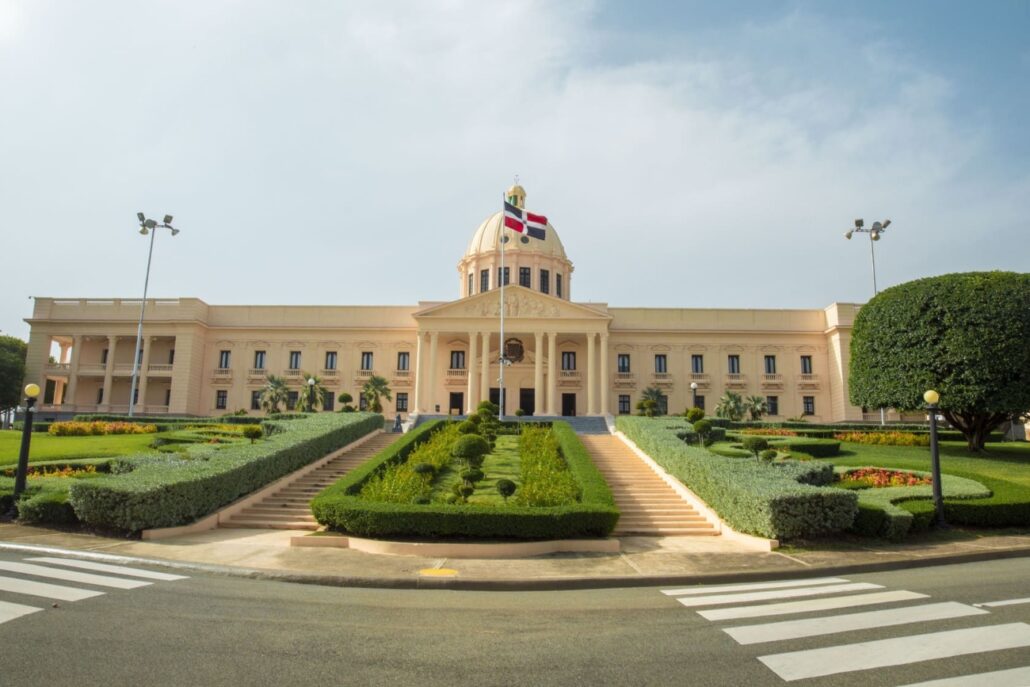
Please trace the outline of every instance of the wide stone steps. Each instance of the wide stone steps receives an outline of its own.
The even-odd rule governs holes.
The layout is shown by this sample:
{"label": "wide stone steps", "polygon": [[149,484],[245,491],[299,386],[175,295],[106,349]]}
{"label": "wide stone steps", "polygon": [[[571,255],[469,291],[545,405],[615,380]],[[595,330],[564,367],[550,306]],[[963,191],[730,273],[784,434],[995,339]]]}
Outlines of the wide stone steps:
{"label": "wide stone steps", "polygon": [[581,435],[580,438],[590,453],[595,464],[607,480],[621,515],[613,535],[674,536],[712,536],[717,534],[715,527],[644,462],[620,439],[610,435]]}
{"label": "wide stone steps", "polygon": [[371,438],[364,443],[318,468],[284,483],[278,490],[230,517],[227,522],[222,523],[221,527],[238,528],[317,530],[318,524],[310,511],[310,501],[325,488],[396,440],[401,435],[384,433]]}

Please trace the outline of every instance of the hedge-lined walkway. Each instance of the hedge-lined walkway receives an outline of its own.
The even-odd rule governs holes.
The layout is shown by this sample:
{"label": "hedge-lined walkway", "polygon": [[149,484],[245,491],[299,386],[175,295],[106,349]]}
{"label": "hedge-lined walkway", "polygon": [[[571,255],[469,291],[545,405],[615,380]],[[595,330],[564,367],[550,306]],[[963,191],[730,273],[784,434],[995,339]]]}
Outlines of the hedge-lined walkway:
{"label": "hedge-lined walkway", "polygon": [[338,456],[321,467],[302,475],[297,475],[274,493],[252,506],[231,517],[222,527],[243,528],[317,530],[319,526],[312,514],[310,504],[312,498],[325,488],[393,442],[402,435],[390,433],[381,433],[357,447]]}
{"label": "hedge-lined walkway", "polygon": [[609,435],[581,435],[580,439],[589,452],[594,463],[604,476],[610,487],[621,514],[613,536],[632,534],[652,536],[713,535],[718,534],[711,524],[665,482],[624,443],[617,437]]}

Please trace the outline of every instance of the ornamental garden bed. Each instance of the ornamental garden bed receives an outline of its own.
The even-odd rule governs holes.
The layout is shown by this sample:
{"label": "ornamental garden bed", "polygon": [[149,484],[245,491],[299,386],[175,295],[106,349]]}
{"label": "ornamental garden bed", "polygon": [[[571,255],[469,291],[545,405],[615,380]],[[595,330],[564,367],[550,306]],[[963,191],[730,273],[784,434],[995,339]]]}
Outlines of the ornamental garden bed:
{"label": "ornamental garden bed", "polygon": [[[474,422],[433,421],[420,426],[317,496],[311,504],[316,520],[332,530],[361,537],[474,539],[481,540],[527,540],[605,537],[613,530],[619,516],[609,488],[571,427],[562,421],[549,426],[495,422],[488,407]],[[463,449],[481,439],[488,444],[481,461]],[[507,480],[509,489],[499,488]]]}

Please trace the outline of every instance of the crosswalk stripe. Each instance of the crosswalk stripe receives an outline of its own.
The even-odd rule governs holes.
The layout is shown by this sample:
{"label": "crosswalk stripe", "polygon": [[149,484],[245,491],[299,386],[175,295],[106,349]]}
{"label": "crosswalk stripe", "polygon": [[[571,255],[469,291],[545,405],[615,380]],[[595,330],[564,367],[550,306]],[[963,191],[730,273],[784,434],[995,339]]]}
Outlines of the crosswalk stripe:
{"label": "crosswalk stripe", "polygon": [[67,581],[120,589],[133,589],[153,584],[145,581],[105,576],[95,574],[52,568],[44,566],[24,563],[0,561],[0,570]]}
{"label": "crosswalk stripe", "polygon": [[883,589],[882,585],[867,583],[851,583],[845,584],[768,591],[718,595],[699,597],[677,598],[679,602],[685,606],[692,607],[727,604],[774,599],[829,594],[840,592],[859,591],[874,589]]}
{"label": "crosswalk stripe", "polygon": [[901,590],[866,594],[805,600],[772,604],[765,604],[699,611],[698,614],[710,621],[721,621],[803,613],[882,604],[928,598],[927,594]]}
{"label": "crosswalk stripe", "polygon": [[852,631],[971,616],[989,614],[987,611],[956,602],[938,603],[850,614],[838,615],[727,628],[723,630],[742,645],[802,638]]}
{"label": "crosswalk stripe", "polygon": [[758,659],[786,681],[906,664],[948,657],[1030,646],[1030,625],[1023,623],[1012,623],[1000,625],[947,631],[815,649],[762,656]]}
{"label": "crosswalk stripe", "polygon": [[902,687],[981,687],[986,684],[992,687],[1025,687],[1030,684],[1030,667],[1017,668],[973,675],[959,676],[911,684]]}
{"label": "crosswalk stripe", "polygon": [[0,624],[16,618],[36,612],[40,611],[43,609],[30,606],[0,601]]}
{"label": "crosswalk stripe", "polygon": [[105,594],[105,592],[75,588],[3,576],[0,576],[0,591],[4,591],[67,601],[76,601]]}
{"label": "crosswalk stripe", "polygon": [[797,587],[812,586],[824,584],[847,583],[846,579],[833,577],[756,583],[722,585],[705,587],[703,586],[669,590],[662,590],[663,594],[671,596],[696,595],[727,592],[746,591]]}
{"label": "crosswalk stripe", "polygon": [[1001,607],[1005,606],[1026,604],[1030,603],[1030,597],[1026,598],[1022,598],[1005,600],[975,604],[977,607]]}
{"label": "crosswalk stripe", "polygon": [[65,559],[54,557],[34,557],[25,560],[48,563],[64,566],[135,577],[165,581],[175,581],[189,578],[189,577],[134,568],[72,559]]}

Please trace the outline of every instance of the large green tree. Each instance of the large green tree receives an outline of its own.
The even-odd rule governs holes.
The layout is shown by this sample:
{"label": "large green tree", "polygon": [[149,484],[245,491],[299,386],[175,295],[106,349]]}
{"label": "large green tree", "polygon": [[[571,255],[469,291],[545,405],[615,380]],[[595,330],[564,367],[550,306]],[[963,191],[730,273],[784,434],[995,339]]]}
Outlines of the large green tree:
{"label": "large green tree", "polygon": [[302,412],[314,412],[322,409],[325,395],[328,391],[321,378],[312,374],[303,373],[303,382],[299,391],[298,398],[297,409]]}
{"label": "large green tree", "polygon": [[272,414],[280,412],[280,406],[286,406],[289,396],[289,390],[286,381],[283,377],[278,377],[269,373],[267,377],[265,387],[261,390],[260,400],[261,406],[267,413]]}
{"label": "large green tree", "polygon": [[375,413],[382,413],[381,397],[392,401],[392,395],[386,379],[378,375],[373,375],[364,383],[361,393],[365,400],[369,411]]}
{"label": "large green tree", "polygon": [[1006,421],[1030,409],[1030,274],[1003,272],[948,274],[905,283],[881,292],[859,311],[853,327],[849,378],[851,403],[869,407],[893,407],[905,410],[921,408],[923,392],[931,388],[939,392],[941,412],[948,422],[963,433],[971,451],[982,451],[987,435]]}
{"label": "large green tree", "polygon": [[7,336],[0,336],[0,411],[10,410],[18,406],[22,399],[22,386],[25,374],[25,364],[27,345],[24,341],[15,337]]}

